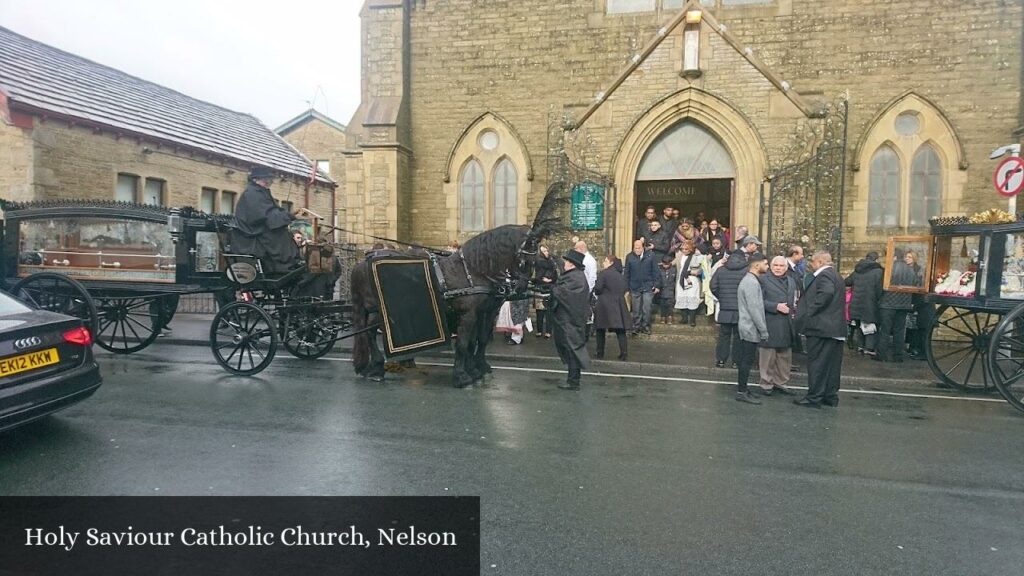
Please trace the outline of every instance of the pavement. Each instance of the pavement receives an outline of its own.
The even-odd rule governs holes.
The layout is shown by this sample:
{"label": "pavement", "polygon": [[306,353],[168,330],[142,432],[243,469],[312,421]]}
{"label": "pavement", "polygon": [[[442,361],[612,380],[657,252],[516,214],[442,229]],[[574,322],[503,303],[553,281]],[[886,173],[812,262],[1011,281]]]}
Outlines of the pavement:
{"label": "pavement", "polygon": [[556,389],[565,373],[544,363],[495,361],[495,373],[480,386],[458,391],[448,385],[450,370],[445,359],[431,359],[380,384],[355,377],[342,353],[307,362],[281,354],[259,377],[231,377],[211,360],[208,349],[159,343],[129,357],[97,352],[105,383],[93,397],[54,416],[0,436],[0,495],[472,495],[481,497],[481,575],[658,576],[669,574],[855,576],[890,574],[966,575],[1018,575],[1024,562],[1024,460],[1019,457],[1024,418],[1005,403],[985,398],[938,398],[925,394],[870,393],[844,388],[838,409],[806,409],[774,396],[758,407],[736,402],[728,378],[696,379],[679,369],[673,379],[604,373],[587,376],[579,393]]}
{"label": "pavement", "polygon": [[[717,326],[702,318],[697,327],[656,325],[652,336],[630,337],[628,345],[628,363],[615,360],[594,361],[592,370],[630,374],[669,377],[683,375],[694,378],[735,379],[737,370],[714,368],[714,348]],[[876,361],[847,349],[843,366],[843,385],[866,389],[886,390],[925,389],[946,394],[961,394],[939,384],[926,362],[907,359],[901,363],[885,363]],[[552,340],[528,334],[520,345],[505,345],[503,335],[497,335],[488,350],[488,359],[527,365],[561,366]],[[196,314],[177,314],[171,324],[171,332],[156,341],[165,344],[209,347],[209,328],[213,316]],[[793,376],[793,384],[806,384],[805,356],[795,355],[794,363],[799,367]],[[606,347],[606,358],[618,357],[618,346],[611,334]],[[425,354],[421,358],[453,358],[451,351],[444,350]],[[342,340],[335,347],[336,352],[347,353],[351,351],[351,340]],[[592,337],[589,347],[591,355],[596,351]],[[756,365],[750,381],[756,383]]]}

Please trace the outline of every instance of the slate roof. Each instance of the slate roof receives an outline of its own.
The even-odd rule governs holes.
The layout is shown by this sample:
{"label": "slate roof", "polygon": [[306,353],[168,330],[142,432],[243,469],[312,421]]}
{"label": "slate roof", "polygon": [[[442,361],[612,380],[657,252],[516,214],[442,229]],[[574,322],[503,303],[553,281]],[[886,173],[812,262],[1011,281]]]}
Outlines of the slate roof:
{"label": "slate roof", "polygon": [[[259,165],[307,178],[313,170],[310,160],[250,114],[234,112],[27,38],[0,26],[0,89],[6,93],[13,107],[20,106],[28,111],[76,118],[131,133],[237,160],[250,165]],[[327,184],[333,181],[319,174],[316,179]]]}
{"label": "slate roof", "polygon": [[278,134],[283,136],[311,120],[316,119],[330,126],[343,133],[346,131],[346,127],[339,122],[314,109],[309,109],[288,121],[283,124],[274,130]]}

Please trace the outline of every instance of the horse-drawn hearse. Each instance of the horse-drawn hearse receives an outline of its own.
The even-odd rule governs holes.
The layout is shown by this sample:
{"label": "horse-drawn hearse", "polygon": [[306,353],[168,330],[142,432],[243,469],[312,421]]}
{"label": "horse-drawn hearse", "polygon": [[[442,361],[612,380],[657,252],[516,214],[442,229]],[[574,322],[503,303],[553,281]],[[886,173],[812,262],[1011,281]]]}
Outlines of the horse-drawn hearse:
{"label": "horse-drawn hearse", "polygon": [[[314,241],[303,248],[303,260],[284,274],[265,274],[259,257],[231,252],[228,241],[234,222],[231,216],[206,214],[189,207],[175,208],[107,201],[0,202],[4,215],[0,253],[0,278],[9,292],[41,308],[81,317],[92,330],[97,344],[114,353],[129,354],[152,344],[174,315],[180,296],[207,293],[215,296],[219,308],[210,325],[210,346],[217,363],[233,374],[252,375],[263,371],[272,361],[280,344],[297,358],[316,359],[328,353],[340,339],[355,337],[354,361],[357,372],[375,379],[383,378],[385,359],[407,357],[452,343],[452,332],[457,332],[454,384],[465,387],[490,371],[484,356],[501,303],[511,297],[528,297],[527,280],[541,235],[549,232],[557,219],[545,216],[553,202],[545,202],[533,226],[504,226],[482,233],[454,254],[421,248],[408,252],[373,250],[351,272],[351,300],[335,299],[333,287],[340,273],[336,252],[348,249],[329,241],[331,227],[322,225],[318,216],[309,212]],[[377,344],[378,331],[382,334],[383,350]]]}
{"label": "horse-drawn hearse", "polygon": [[279,343],[298,358],[315,358],[327,353],[348,326],[346,302],[329,302],[325,294],[309,294],[301,289],[316,276],[335,272],[330,265],[322,265],[322,248],[315,244],[307,248],[308,260],[287,275],[274,278],[263,276],[259,262],[250,256],[227,252],[226,239],[233,220],[231,216],[206,214],[190,208],[170,208],[130,203],[100,201],[0,202],[4,215],[0,273],[7,290],[39,307],[81,317],[93,331],[96,343],[110,352],[125,354],[140,351],[151,344],[174,315],[180,296],[213,293],[220,305],[210,327],[210,344],[217,362],[235,374],[255,374],[271,363]]}
{"label": "horse-drawn hearse", "polygon": [[[926,331],[925,352],[930,368],[945,385],[965,390],[987,390],[993,387],[1015,408],[1024,411],[1024,221],[996,209],[969,217],[949,217],[932,219],[930,235],[893,237],[889,241],[885,286],[887,290],[916,293],[926,303],[934,318],[920,327]],[[905,275],[902,284],[894,283],[892,270],[903,265],[912,267],[915,274]]]}

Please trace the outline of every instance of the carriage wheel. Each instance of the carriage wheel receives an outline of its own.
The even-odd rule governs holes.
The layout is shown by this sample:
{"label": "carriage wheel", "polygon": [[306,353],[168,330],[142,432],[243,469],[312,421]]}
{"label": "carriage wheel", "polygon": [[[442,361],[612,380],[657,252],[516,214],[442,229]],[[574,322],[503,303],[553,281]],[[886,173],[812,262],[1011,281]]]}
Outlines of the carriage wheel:
{"label": "carriage wheel", "polygon": [[211,349],[217,362],[228,371],[237,375],[254,375],[264,370],[273,360],[278,343],[277,333],[274,322],[270,315],[256,305],[243,302],[236,302],[222,308],[216,315],[211,325],[210,336]]}
{"label": "carriage wheel", "polygon": [[320,316],[311,311],[289,314],[286,324],[286,332],[283,342],[285,349],[295,357],[305,359],[318,359],[332,350],[336,342],[337,329],[334,325],[330,316]]}
{"label": "carriage wheel", "polygon": [[158,337],[163,320],[159,306],[151,306],[157,299],[140,297],[136,298],[100,297],[95,301],[99,314],[99,321],[95,339],[99,346],[109,351],[120,354],[129,354],[146,348]]}
{"label": "carriage wheel", "polygon": [[984,390],[991,387],[985,365],[992,333],[1002,316],[996,313],[981,312],[962,308],[942,305],[937,309],[935,321],[930,328],[926,346],[926,356],[933,373],[945,384],[963,390]]}
{"label": "carriage wheel", "polygon": [[75,280],[64,275],[51,272],[39,272],[17,282],[11,289],[10,293],[38,309],[61,313],[82,319],[86,326],[95,334],[98,323],[97,311],[93,300],[84,286]]}
{"label": "carriage wheel", "polygon": [[1024,305],[1014,310],[1001,321],[993,333],[988,354],[987,368],[990,380],[1005,399],[1018,410],[1024,411]]}

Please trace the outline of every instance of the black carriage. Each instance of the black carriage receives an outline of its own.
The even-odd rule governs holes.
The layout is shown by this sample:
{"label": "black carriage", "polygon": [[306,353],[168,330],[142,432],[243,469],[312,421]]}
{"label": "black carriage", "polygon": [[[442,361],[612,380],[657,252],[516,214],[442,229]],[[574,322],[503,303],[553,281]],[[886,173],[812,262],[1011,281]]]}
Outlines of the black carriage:
{"label": "black carriage", "polygon": [[[931,318],[919,328],[926,331],[925,351],[930,368],[945,385],[964,390],[985,391],[994,387],[1015,408],[1024,411],[1024,222],[984,222],[999,216],[989,213],[969,218],[961,217],[934,219],[931,224],[931,235],[890,238],[886,271],[885,289],[915,293],[928,307]],[[914,269],[912,286],[893,284],[893,271],[899,261]]]}
{"label": "black carriage", "polygon": [[313,359],[328,353],[339,339],[349,337],[349,303],[333,299],[333,282],[339,270],[330,244],[312,242],[303,249],[304,262],[285,275],[267,276],[259,260],[249,255],[231,253],[227,242],[233,222],[232,216],[206,214],[190,208],[169,208],[129,203],[98,201],[16,202],[0,201],[5,214],[0,269],[7,290],[39,307],[81,317],[93,331],[97,344],[112,352],[125,354],[139,351],[151,344],[174,314],[180,296],[205,293],[216,295],[219,306],[210,328],[210,345],[217,362],[234,374],[256,374],[267,367],[281,344],[295,357]]}
{"label": "black carriage", "polygon": [[182,295],[224,290],[229,287],[220,266],[221,230],[227,218],[199,213],[191,210],[118,202],[91,201],[17,202],[2,201],[4,220],[0,272],[8,290],[40,307],[81,317],[93,331],[97,344],[112,352],[124,354],[139,351],[151,344],[172,318]]}

